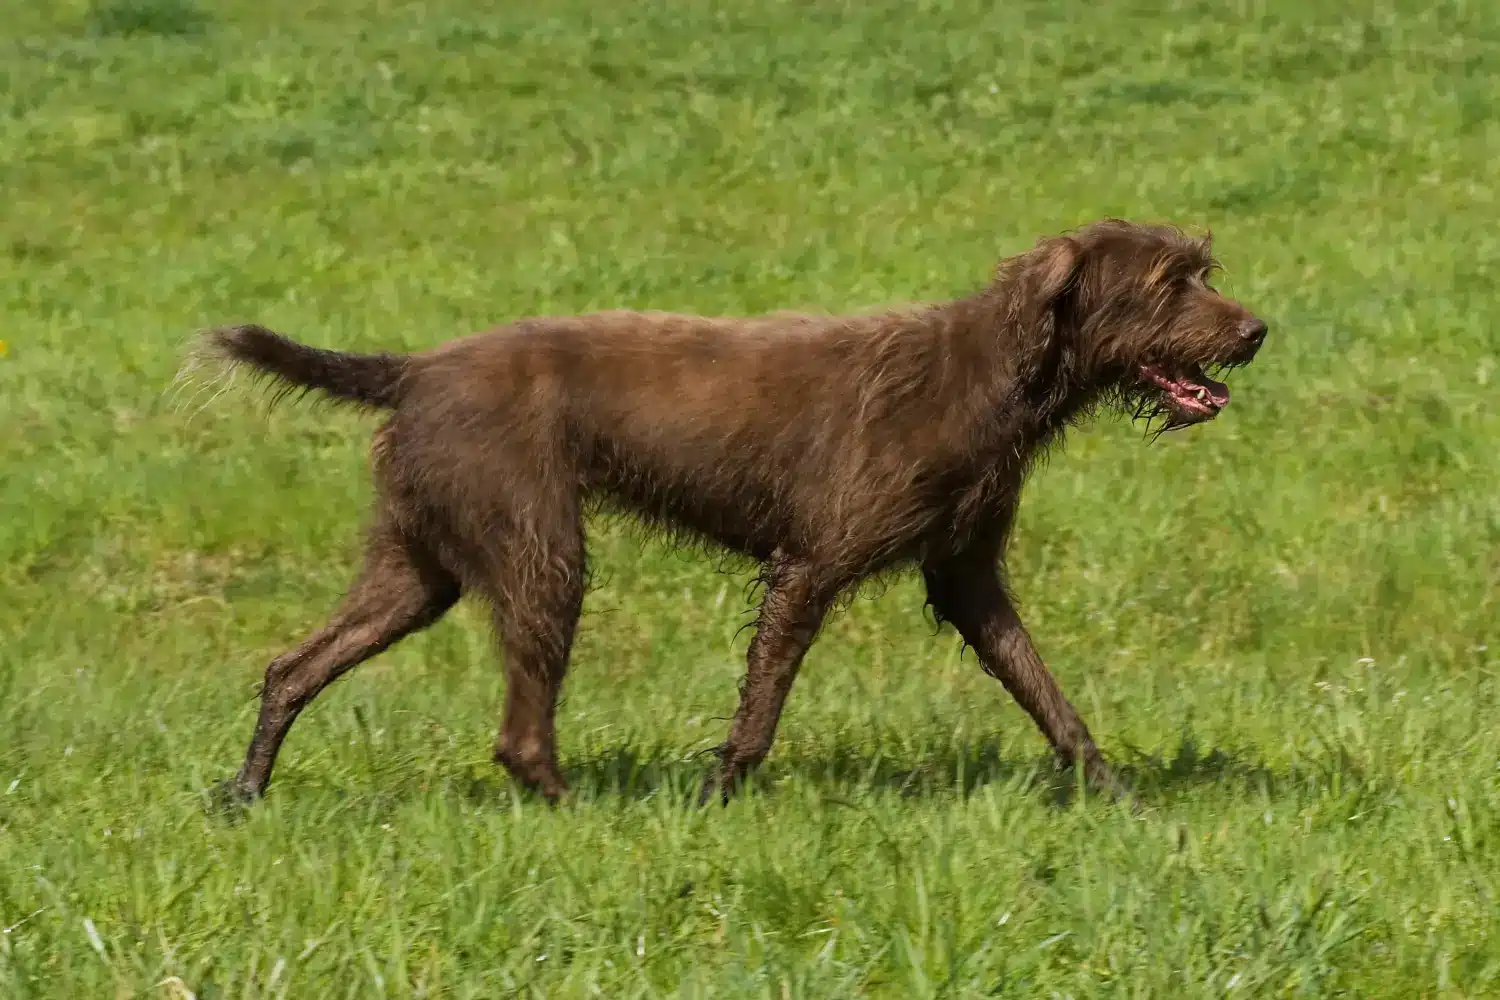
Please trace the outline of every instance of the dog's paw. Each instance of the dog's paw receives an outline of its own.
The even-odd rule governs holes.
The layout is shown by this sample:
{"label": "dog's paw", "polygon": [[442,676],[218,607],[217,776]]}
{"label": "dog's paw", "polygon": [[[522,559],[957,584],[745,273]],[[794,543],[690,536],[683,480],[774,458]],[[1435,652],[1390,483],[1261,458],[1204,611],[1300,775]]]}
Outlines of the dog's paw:
{"label": "dog's paw", "polygon": [[1114,803],[1125,807],[1133,813],[1141,813],[1142,804],[1128,783],[1117,777],[1111,769],[1101,763],[1097,763],[1087,769],[1088,784],[1090,791],[1103,796]]}
{"label": "dog's paw", "polygon": [[721,774],[715,773],[705,778],[700,788],[697,798],[697,807],[704,808],[716,804],[723,806],[727,805],[733,795],[733,785],[725,780]]}
{"label": "dog's paw", "polygon": [[233,820],[243,815],[260,796],[253,791],[242,786],[237,779],[228,779],[213,786],[204,793],[206,811],[211,815]]}

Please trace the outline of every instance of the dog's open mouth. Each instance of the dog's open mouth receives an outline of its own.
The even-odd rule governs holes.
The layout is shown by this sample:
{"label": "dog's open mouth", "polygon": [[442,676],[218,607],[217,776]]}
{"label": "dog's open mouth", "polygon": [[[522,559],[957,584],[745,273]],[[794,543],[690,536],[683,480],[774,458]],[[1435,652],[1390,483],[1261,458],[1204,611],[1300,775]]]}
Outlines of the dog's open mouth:
{"label": "dog's open mouth", "polygon": [[1228,386],[1211,378],[1203,372],[1200,366],[1194,364],[1169,373],[1158,365],[1142,365],[1140,371],[1143,379],[1158,389],[1164,401],[1171,410],[1174,423],[1194,423],[1211,419],[1229,403],[1230,393]]}

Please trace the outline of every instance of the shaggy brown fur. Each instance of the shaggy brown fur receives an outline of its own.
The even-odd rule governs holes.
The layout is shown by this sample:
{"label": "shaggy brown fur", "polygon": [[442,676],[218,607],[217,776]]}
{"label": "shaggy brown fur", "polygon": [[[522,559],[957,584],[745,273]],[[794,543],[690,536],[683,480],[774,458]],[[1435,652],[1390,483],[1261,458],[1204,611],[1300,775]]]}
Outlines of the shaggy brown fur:
{"label": "shaggy brown fur", "polygon": [[244,799],[264,793],[278,749],[297,714],[328,684],[365,659],[438,619],[465,591],[488,599],[503,652],[508,687],[495,757],[523,784],[554,800],[566,791],[554,748],[555,709],[585,591],[585,515],[592,502],[606,503],[680,536],[701,539],[760,561],[764,588],[740,704],[704,796],[727,795],[766,756],[799,665],[833,604],[870,575],[908,564],[920,568],[936,618],[951,625],[1027,711],[1065,762],[1079,762],[1095,786],[1118,788],[1089,733],[1039,657],[1008,596],[1001,566],[1024,478],[1036,458],[1073,422],[1106,401],[1177,427],[1210,418],[1228,401],[1227,389],[1202,370],[1247,363],[1265,338],[1266,325],[1206,283],[1215,266],[1208,243],[1171,229],[1107,220],[1050,240],[1002,263],[992,284],[972,296],[924,309],[850,317],[784,315],[739,320],[625,312],[524,320],[410,356],[340,354],[302,346],[255,325],[212,330],[203,348],[216,359],[248,365],[285,383],[392,412],[373,440],[378,497],[363,571],[328,626],[269,665],[248,758],[229,788]]}

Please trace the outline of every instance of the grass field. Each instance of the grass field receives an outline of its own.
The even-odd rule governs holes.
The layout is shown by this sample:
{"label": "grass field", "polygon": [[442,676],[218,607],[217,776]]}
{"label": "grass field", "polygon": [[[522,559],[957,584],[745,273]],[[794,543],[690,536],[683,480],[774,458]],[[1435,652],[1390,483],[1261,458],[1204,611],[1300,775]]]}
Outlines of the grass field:
{"label": "grass field", "polygon": [[[1500,148],[1500,6],[1475,2],[1338,4],[1330,0],[1140,3],[665,2],[652,4],[239,0],[19,0],[0,19],[0,964],[0,997],[920,997],[1479,996],[1500,994],[1500,293],[1494,153]],[[293,730],[269,798],[235,823],[206,812],[203,791],[238,766],[264,662],[320,623],[352,575],[366,498],[368,417],[229,393],[196,413],[164,396],[188,333],[211,323],[257,320],[322,346],[413,349],[519,315],[626,306],[737,313],[784,307],[843,309],[950,296],[982,283],[998,257],[1106,213],[1213,228],[1230,291],[1272,321],[1272,338],[1219,421],[1149,446],[1119,417],[1082,430],[1030,485],[1011,568],[1041,651],[1146,805],[1140,816],[1066,790],[1030,721],[921,611],[919,587],[905,579],[854,603],[808,657],[774,753],[752,794],[719,811],[685,806],[736,703],[750,568],[664,550],[606,524],[562,716],[562,756],[578,801],[556,812],[518,795],[489,762],[502,685],[481,608],[467,607],[342,681]]]}

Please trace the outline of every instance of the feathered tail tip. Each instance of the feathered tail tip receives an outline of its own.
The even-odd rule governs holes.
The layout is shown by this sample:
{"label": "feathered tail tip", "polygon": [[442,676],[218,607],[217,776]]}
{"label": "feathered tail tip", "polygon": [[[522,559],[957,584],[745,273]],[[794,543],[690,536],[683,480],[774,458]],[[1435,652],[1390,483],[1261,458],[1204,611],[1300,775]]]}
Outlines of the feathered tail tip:
{"label": "feathered tail tip", "polygon": [[191,336],[183,353],[183,361],[164,392],[174,412],[188,412],[190,416],[200,413],[236,384],[238,370],[242,361],[230,348],[231,339],[237,327],[217,327],[197,332]]}
{"label": "feathered tail tip", "polygon": [[[258,376],[271,377],[278,385],[273,402],[292,392],[316,390],[337,401],[378,409],[390,409],[398,403],[409,360],[401,355],[346,353],[307,346],[256,324],[211,329],[199,335],[182,369],[192,384],[217,388],[212,399],[225,389],[233,372],[240,366],[250,366]],[[201,388],[190,397],[195,400],[201,396]]]}

